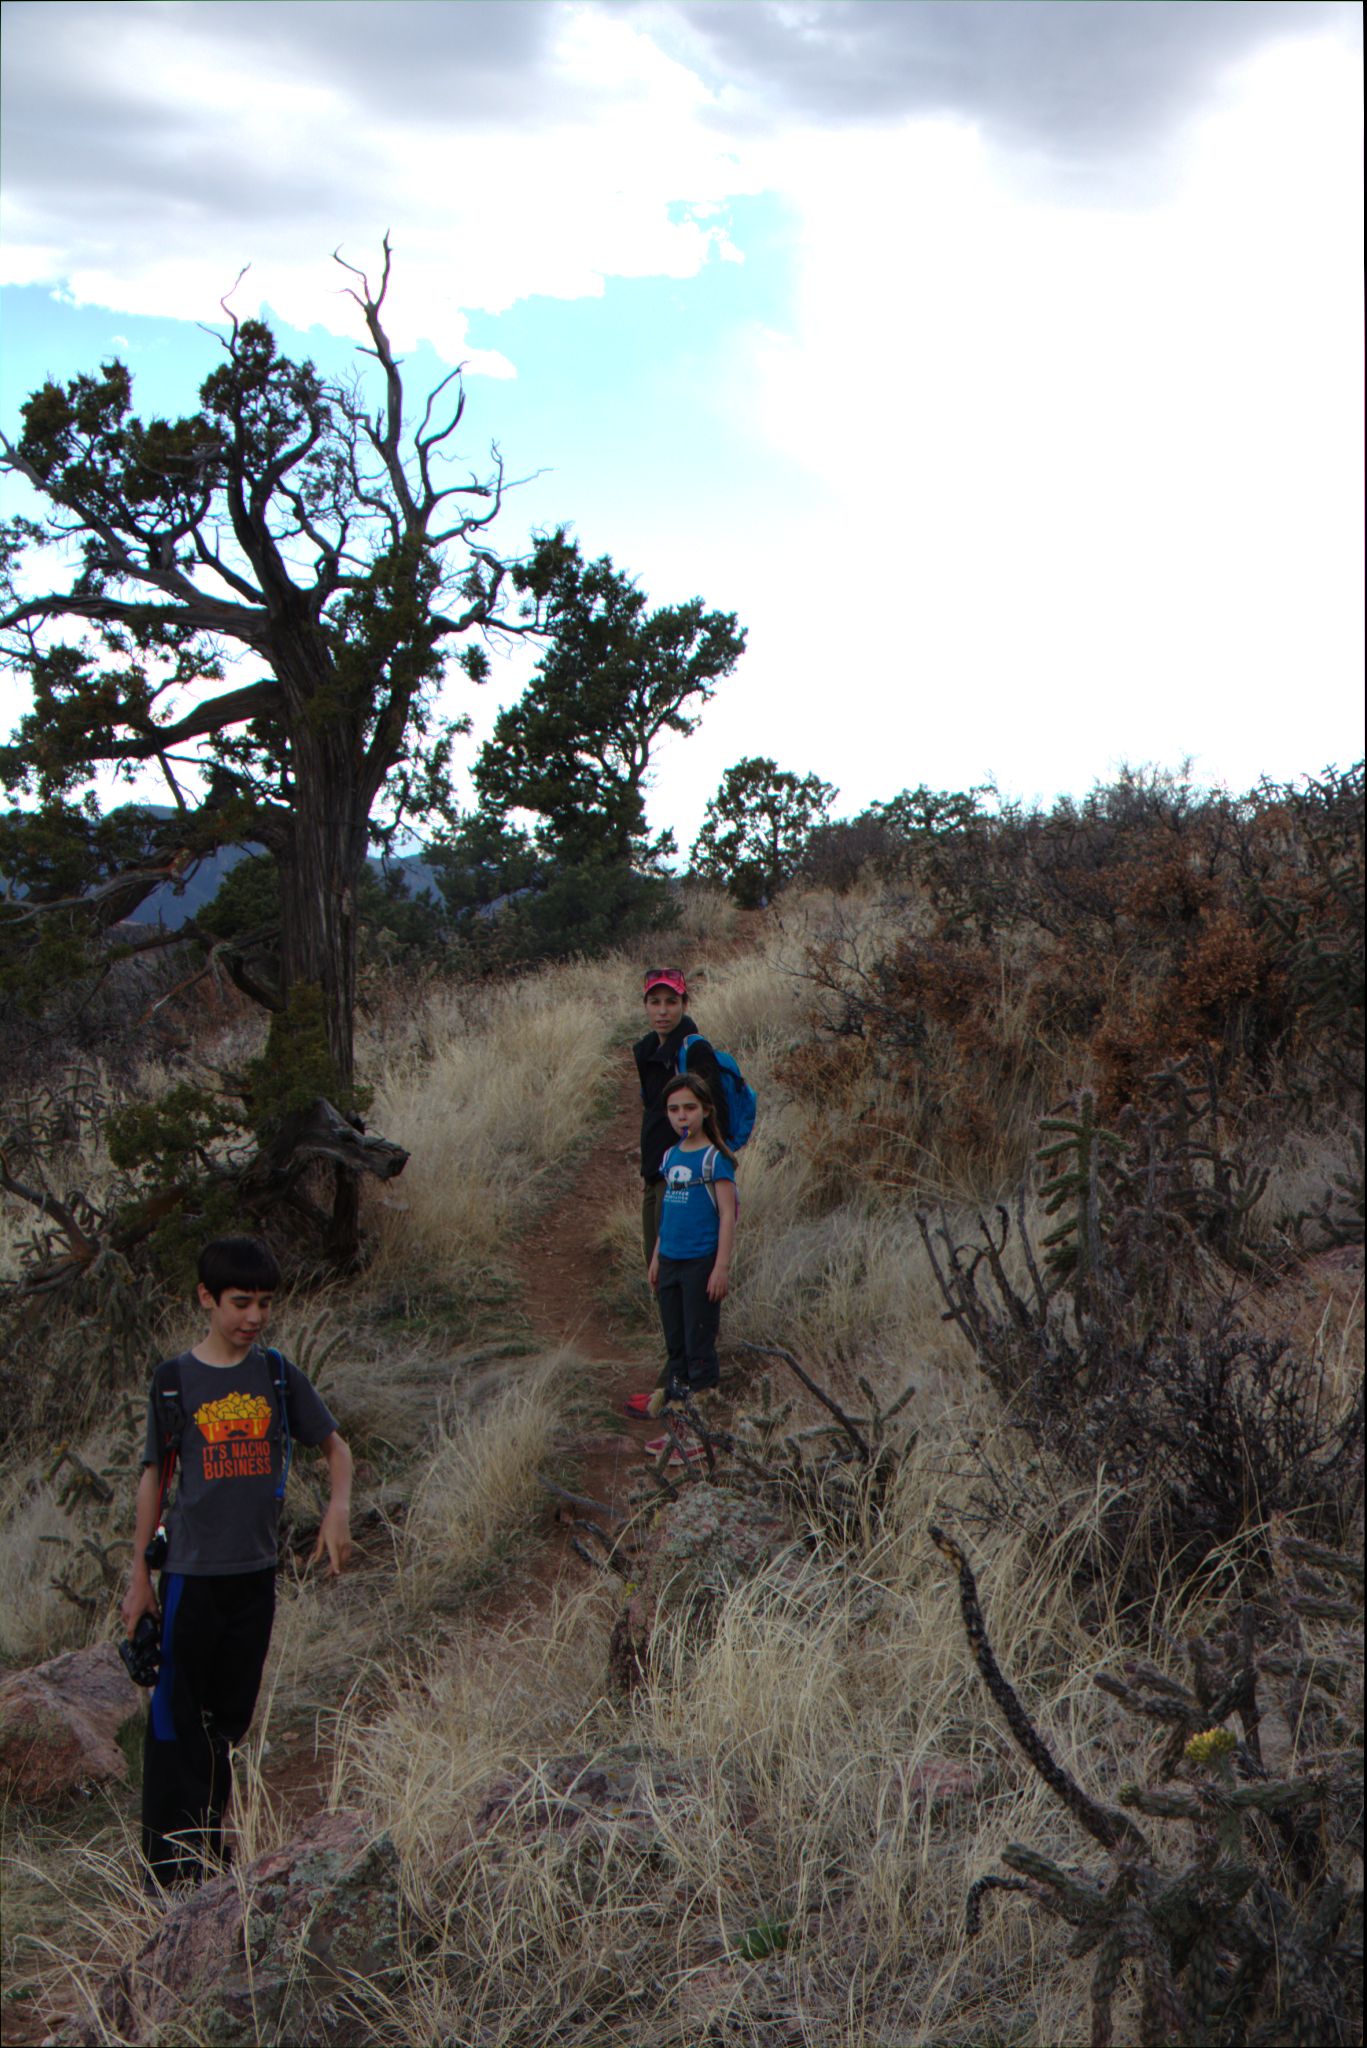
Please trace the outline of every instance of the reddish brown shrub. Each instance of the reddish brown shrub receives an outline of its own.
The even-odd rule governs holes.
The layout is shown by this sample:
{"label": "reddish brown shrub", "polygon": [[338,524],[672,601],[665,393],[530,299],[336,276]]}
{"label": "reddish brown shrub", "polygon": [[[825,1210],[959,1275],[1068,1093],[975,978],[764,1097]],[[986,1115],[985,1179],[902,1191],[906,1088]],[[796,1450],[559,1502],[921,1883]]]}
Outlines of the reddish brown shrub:
{"label": "reddish brown shrub", "polygon": [[[862,1046],[861,1088],[882,1082],[881,1122],[898,1124],[904,1157],[932,1151],[988,1182],[999,1168],[1023,1170],[1031,1119],[1073,1085],[1094,1082],[1106,1117],[1153,1099],[1152,1078],[1200,1051],[1216,1058],[1220,1085],[1233,1108],[1272,1077],[1312,1098],[1324,1074],[1340,1100],[1361,1087],[1363,870],[1360,770],[1296,791],[1266,789],[1240,800],[1197,792],[1175,777],[1137,775],[1045,814],[974,815],[918,853],[916,894],[888,892],[881,923],[906,930],[871,957],[850,928],[809,955],[810,977],[825,993],[829,1037]],[[912,931],[912,901],[934,913],[930,931]],[[798,1090],[818,1084],[819,1064],[792,1077]],[[889,1117],[886,1085],[904,1093],[903,1110]]]}

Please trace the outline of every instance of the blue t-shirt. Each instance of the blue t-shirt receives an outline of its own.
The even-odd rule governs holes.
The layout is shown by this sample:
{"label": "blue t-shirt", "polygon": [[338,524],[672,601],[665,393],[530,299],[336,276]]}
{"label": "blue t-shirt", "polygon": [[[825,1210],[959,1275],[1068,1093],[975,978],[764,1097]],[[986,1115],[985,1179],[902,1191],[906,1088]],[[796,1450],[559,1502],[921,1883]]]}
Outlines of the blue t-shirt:
{"label": "blue t-shirt", "polygon": [[666,1154],[661,1168],[665,1185],[662,1207],[659,1246],[661,1256],[683,1261],[715,1254],[719,1239],[719,1218],[714,1191],[704,1178],[704,1163],[710,1161],[709,1179],[735,1182],[735,1166],[725,1154],[707,1145],[688,1151],[675,1144]]}

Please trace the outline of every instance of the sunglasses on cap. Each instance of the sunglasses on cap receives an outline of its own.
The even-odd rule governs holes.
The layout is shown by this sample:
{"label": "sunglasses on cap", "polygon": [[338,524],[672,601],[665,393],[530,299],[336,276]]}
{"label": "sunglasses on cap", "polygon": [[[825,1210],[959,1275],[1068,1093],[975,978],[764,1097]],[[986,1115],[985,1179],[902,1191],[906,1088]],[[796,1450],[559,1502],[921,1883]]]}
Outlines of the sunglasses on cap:
{"label": "sunglasses on cap", "polygon": [[648,995],[655,987],[664,987],[681,996],[686,996],[687,992],[685,977],[682,970],[676,967],[649,968],[644,975],[643,994]]}

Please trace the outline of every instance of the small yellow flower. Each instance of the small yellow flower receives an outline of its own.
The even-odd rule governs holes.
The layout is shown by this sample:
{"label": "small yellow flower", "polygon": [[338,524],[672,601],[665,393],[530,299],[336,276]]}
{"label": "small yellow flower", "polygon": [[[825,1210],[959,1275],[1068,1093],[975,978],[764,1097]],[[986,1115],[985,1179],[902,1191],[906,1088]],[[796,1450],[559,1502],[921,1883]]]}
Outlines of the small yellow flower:
{"label": "small yellow flower", "polygon": [[1188,1762],[1198,1765],[1216,1763],[1234,1750],[1237,1745],[1237,1739],[1234,1733],[1226,1728],[1216,1727],[1193,1736],[1186,1744],[1183,1753]]}

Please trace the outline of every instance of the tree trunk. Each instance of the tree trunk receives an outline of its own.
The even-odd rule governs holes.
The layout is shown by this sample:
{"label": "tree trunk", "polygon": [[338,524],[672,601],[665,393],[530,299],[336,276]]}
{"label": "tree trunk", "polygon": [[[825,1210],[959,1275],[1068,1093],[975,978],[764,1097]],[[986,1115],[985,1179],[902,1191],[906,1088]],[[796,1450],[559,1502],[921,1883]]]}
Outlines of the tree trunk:
{"label": "tree trunk", "polygon": [[353,1040],[357,941],[356,896],[367,853],[368,813],[357,789],[358,754],[345,733],[334,729],[320,733],[297,733],[294,740],[296,799],[292,843],[281,855],[282,936],[281,941],[282,976],[285,994],[301,983],[316,983],[322,992],[328,1044],[341,1091],[349,1090],[355,1074]]}
{"label": "tree trunk", "polygon": [[[316,984],[321,992],[328,1048],[337,1079],[336,1106],[347,1113],[354,1079],[354,1021],[357,939],[357,893],[368,849],[368,807],[358,789],[361,748],[344,719],[316,729],[308,718],[299,721],[292,746],[296,802],[291,846],[281,854],[282,978],[285,996],[302,983]],[[354,1265],[359,1253],[359,1186],[355,1174],[339,1164],[335,1169],[328,1256],[338,1266]]]}

